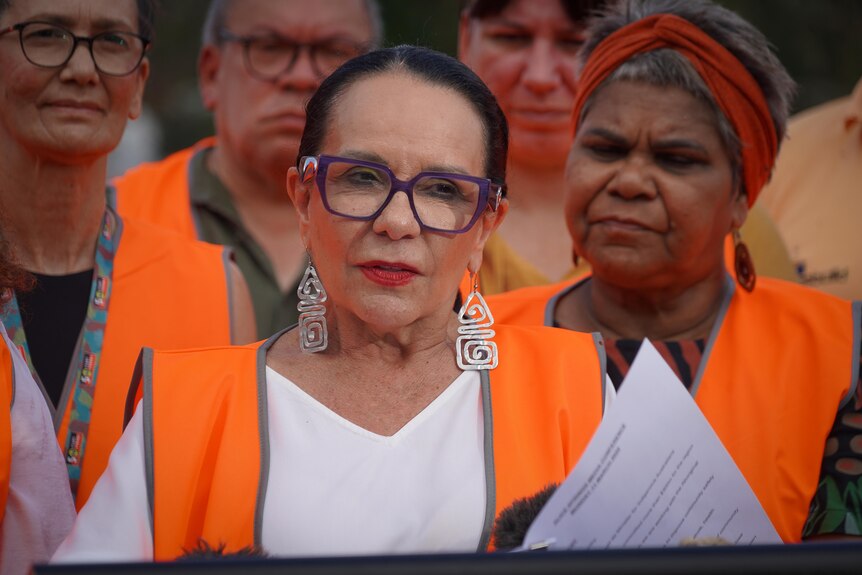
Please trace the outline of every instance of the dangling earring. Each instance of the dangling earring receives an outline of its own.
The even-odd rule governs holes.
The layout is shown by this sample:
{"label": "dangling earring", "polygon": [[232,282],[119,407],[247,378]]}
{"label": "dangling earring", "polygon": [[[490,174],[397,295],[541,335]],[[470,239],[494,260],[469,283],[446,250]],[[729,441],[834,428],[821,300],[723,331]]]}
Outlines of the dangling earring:
{"label": "dangling earring", "polygon": [[484,299],[478,290],[478,277],[477,273],[471,273],[472,290],[458,313],[458,317],[461,324],[458,328],[459,336],[456,341],[457,366],[463,370],[485,370],[494,369],[498,364],[498,356],[496,343],[489,340],[496,334],[492,328],[494,321],[492,315]]}
{"label": "dangling earring", "polygon": [[328,343],[328,335],[327,324],[325,315],[326,309],[324,305],[327,299],[327,295],[309,255],[309,262],[298,288],[297,293],[299,300],[297,307],[299,314],[298,320],[300,348],[303,353],[314,353],[326,350]]}
{"label": "dangling earring", "polygon": [[746,245],[742,240],[740,233],[738,229],[733,229],[732,234],[734,245],[734,264],[737,281],[742,288],[749,292],[753,291],[756,283],[756,274],[753,261],[749,251]]}

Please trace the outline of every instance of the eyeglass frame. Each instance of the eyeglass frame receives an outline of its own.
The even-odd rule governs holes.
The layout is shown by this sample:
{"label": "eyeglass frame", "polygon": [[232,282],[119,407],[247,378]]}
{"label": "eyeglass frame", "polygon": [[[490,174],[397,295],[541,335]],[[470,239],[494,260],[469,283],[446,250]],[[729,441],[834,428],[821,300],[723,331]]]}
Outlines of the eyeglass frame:
{"label": "eyeglass frame", "polygon": [[[35,20],[16,23],[0,31],[0,37],[17,30],[19,34],[19,45],[26,60],[35,66],[48,69],[57,69],[65,67],[74,55],[80,42],[86,42],[94,66],[99,73],[114,77],[124,77],[130,75],[138,69],[146,56],[151,40],[145,36],[134,32],[122,30],[109,30],[90,36],[78,36],[65,27],[52,22]],[[35,62],[28,55],[24,45],[23,29],[32,24],[40,24],[53,27],[61,30],[68,34],[73,40],[72,48],[63,62],[56,65],[46,65]],[[98,37],[118,33],[127,34],[138,38],[143,43],[140,57],[134,67],[126,73],[118,74],[104,71],[97,62],[93,50],[93,43]]]}
{"label": "eyeglass frame", "polygon": [[[410,207],[416,221],[421,229],[433,232],[461,234],[470,230],[485,210],[497,211],[504,196],[506,185],[493,182],[490,179],[450,172],[424,171],[405,181],[396,177],[389,167],[383,164],[351,158],[326,155],[304,156],[300,159],[298,166],[301,181],[307,185],[313,180],[317,186],[325,209],[333,215],[359,221],[370,221],[378,218],[391,202],[397,192],[403,192],[407,195]],[[429,177],[453,178],[474,183],[479,186],[479,196],[474,214],[465,226],[457,230],[451,230],[433,227],[424,223],[417,212],[413,195],[413,187],[420,179]],[[335,210],[330,206],[325,189],[326,174],[330,163],[343,162],[379,170],[387,174],[390,181],[390,189],[386,198],[375,212],[367,216],[357,216],[343,213]]]}
{"label": "eyeglass frame", "polygon": [[[321,70],[314,52],[321,46],[325,46],[328,42],[308,43],[298,42],[287,37],[275,34],[260,34],[238,35],[223,27],[216,35],[220,43],[231,42],[239,44],[243,51],[243,61],[248,72],[257,79],[270,82],[277,80],[280,76],[292,70],[299,59],[300,52],[304,48],[308,50],[313,69],[319,78],[325,78],[329,73]],[[288,64],[277,74],[270,76],[261,73],[252,65],[249,51],[252,43],[267,39],[276,39],[281,42],[295,48],[294,54]],[[355,47],[358,55],[367,51],[368,45],[347,40],[340,40]]]}

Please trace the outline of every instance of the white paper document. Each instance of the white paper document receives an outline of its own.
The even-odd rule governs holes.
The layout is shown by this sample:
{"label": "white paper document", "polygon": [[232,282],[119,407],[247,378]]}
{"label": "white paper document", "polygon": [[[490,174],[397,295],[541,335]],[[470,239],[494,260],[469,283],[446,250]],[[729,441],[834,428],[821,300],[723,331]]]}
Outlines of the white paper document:
{"label": "white paper document", "polygon": [[524,543],[525,548],[548,543],[550,549],[564,550],[677,546],[681,540],[688,538],[720,537],[732,544],[762,544],[782,542],[745,479],[687,390],[650,342],[644,341],[618,395],[577,465],[551,498],[528,530]]}

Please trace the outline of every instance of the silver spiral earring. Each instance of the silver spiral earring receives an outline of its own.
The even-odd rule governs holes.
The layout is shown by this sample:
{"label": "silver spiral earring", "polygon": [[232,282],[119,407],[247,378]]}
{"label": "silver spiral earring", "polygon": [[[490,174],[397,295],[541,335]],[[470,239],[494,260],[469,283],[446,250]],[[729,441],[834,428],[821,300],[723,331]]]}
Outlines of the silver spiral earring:
{"label": "silver spiral earring", "polygon": [[476,273],[471,273],[472,289],[458,315],[461,324],[458,328],[459,336],[456,341],[456,355],[458,367],[464,370],[488,370],[496,368],[498,364],[498,356],[496,343],[489,340],[495,336],[495,331],[491,329],[494,323],[492,315],[484,299],[478,290],[478,277]]}
{"label": "silver spiral earring", "polygon": [[325,314],[326,308],[324,304],[328,298],[322,283],[309,256],[309,262],[298,288],[297,293],[299,300],[297,307],[299,314],[298,320],[300,348],[303,353],[316,353],[326,350],[328,345],[328,332]]}

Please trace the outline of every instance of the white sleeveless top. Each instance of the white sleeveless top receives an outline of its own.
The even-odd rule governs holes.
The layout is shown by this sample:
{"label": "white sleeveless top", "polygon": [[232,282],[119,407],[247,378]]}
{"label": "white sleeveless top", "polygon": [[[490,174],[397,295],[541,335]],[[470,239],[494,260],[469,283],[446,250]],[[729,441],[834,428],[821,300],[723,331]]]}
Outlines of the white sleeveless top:
{"label": "white sleeveless top", "polygon": [[464,372],[428,406],[391,437],[374,434],[342,418],[276,372],[267,367],[268,396],[279,418],[269,421],[272,458],[264,515],[262,544],[265,549],[289,555],[318,555],[477,551],[485,516],[484,434],[479,374],[475,372]]}

